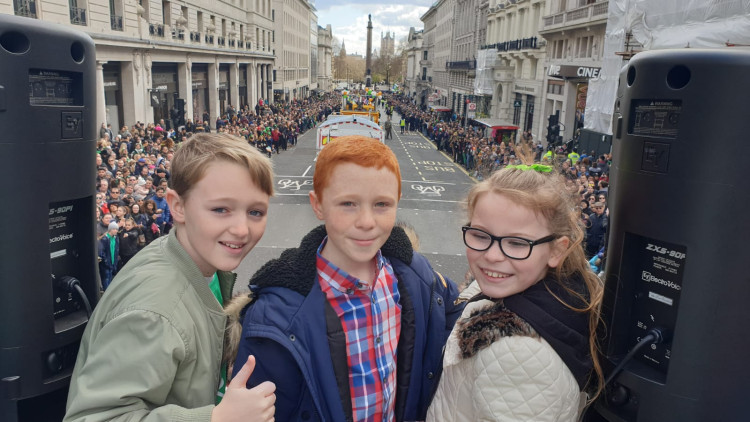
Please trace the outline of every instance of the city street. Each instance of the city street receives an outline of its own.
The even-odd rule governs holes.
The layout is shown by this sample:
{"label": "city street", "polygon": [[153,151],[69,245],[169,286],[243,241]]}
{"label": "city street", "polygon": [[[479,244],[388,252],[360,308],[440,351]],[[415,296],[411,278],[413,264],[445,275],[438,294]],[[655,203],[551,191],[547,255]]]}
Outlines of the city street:
{"label": "city street", "polygon": [[[436,149],[433,143],[416,132],[401,135],[398,127],[399,115],[393,114],[393,139],[385,140],[398,157],[402,175],[402,198],[399,205],[398,218],[415,228],[421,240],[420,252],[426,256],[437,271],[459,283],[464,279],[467,269],[460,227],[467,221],[461,204],[474,181],[461,168]],[[235,292],[247,289],[247,280],[264,263],[270,259],[278,257],[284,249],[297,246],[303,235],[320,223],[314,215],[309,204],[308,194],[312,189],[316,153],[314,128],[299,137],[298,145],[273,156],[276,195],[271,199],[267,228],[264,237],[238,268],[238,277]]]}

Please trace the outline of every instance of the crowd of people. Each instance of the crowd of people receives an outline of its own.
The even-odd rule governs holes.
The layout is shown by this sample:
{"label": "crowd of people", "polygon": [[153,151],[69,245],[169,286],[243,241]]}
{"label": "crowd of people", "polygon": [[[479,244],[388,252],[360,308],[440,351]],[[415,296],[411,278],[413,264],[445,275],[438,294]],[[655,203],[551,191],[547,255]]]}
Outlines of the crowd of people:
{"label": "crowd of people", "polygon": [[399,95],[388,95],[386,109],[391,106],[401,117],[402,131],[421,133],[434,142],[437,148],[451,157],[455,163],[461,165],[479,181],[484,180],[498,170],[519,163],[518,149],[523,148],[532,153],[534,161],[557,166],[568,180],[568,188],[579,195],[580,203],[580,221],[586,232],[585,251],[593,269],[598,273],[603,269],[606,249],[606,235],[608,227],[609,209],[607,202],[609,179],[609,167],[612,158],[610,154],[595,156],[593,152],[580,154],[575,147],[569,153],[563,148],[543,150],[541,143],[534,141],[530,131],[521,132],[518,140],[493,138],[487,134],[487,130],[475,125],[464,126],[462,121],[455,116],[433,111],[428,111],[423,107],[418,107],[410,98]]}
{"label": "crowd of people", "polygon": [[[419,107],[410,99],[401,95],[388,95],[387,99],[388,103],[401,117],[400,123],[403,133],[420,133],[434,142],[439,150],[443,151],[452,158],[454,162],[462,166],[479,180],[483,180],[493,172],[512,162],[515,157],[516,141],[508,138],[505,143],[500,139],[492,138],[488,133],[489,129],[476,125],[467,125],[454,114],[450,114],[443,112],[429,111],[424,107]],[[526,132],[521,138],[538,150],[538,147],[531,142],[530,134]]]}
{"label": "crowd of people", "polygon": [[269,104],[262,100],[253,108],[246,106],[238,110],[229,104],[225,113],[218,117],[213,128],[206,117],[196,123],[188,119],[185,125],[174,128],[164,121],[145,124],[139,122],[129,127],[124,125],[116,134],[109,125],[102,124],[97,145],[96,164],[96,208],[99,268],[103,291],[107,288],[115,274],[140,250],[157,238],[169,232],[173,223],[171,213],[165,197],[171,178],[171,162],[177,147],[196,133],[225,133],[245,139],[251,145],[269,157],[282,152],[296,145],[298,137],[342,107],[340,95],[329,94],[304,100]]}

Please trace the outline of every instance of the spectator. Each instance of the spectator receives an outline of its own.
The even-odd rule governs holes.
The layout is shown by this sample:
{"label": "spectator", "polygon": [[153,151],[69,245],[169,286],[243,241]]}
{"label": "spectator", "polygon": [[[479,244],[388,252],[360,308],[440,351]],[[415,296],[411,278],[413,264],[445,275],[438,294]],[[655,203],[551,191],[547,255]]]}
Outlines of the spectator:
{"label": "spectator", "polygon": [[113,220],[112,214],[108,213],[101,213],[100,219],[97,225],[96,236],[97,234],[97,240],[102,238],[107,232],[110,224]]}
{"label": "spectator", "polygon": [[160,186],[155,189],[155,195],[152,199],[155,204],[156,208],[155,213],[155,221],[161,232],[164,232],[165,224],[170,221],[170,212],[168,204],[165,197],[166,189]]}
{"label": "spectator", "polygon": [[106,291],[118,269],[119,259],[119,243],[118,234],[119,228],[116,222],[112,222],[108,224],[107,232],[100,238],[98,245],[98,256],[99,272],[102,285],[102,290]]}
{"label": "spectator", "polygon": [[119,272],[127,263],[138,251],[138,240],[139,232],[135,225],[133,218],[129,217],[124,220],[123,224],[118,233],[120,249],[120,259],[118,269]]}
{"label": "spectator", "polygon": [[608,213],[605,213],[605,204],[601,202],[595,202],[592,207],[593,211],[589,216],[590,227],[587,232],[586,243],[586,253],[589,258],[598,253],[605,244],[605,238],[608,227]]}
{"label": "spectator", "polygon": [[157,214],[156,213],[157,207],[155,203],[152,199],[148,199],[144,201],[144,213],[146,216],[146,221],[144,224],[145,227],[144,232],[145,237],[146,245],[150,244],[153,240],[161,236],[161,231],[156,221]]}

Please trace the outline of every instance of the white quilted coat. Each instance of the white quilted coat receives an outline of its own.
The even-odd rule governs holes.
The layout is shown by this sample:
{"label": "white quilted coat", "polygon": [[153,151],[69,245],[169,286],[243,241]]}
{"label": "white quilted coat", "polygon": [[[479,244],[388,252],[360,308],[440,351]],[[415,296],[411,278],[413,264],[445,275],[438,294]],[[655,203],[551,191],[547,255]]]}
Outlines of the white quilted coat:
{"label": "white quilted coat", "polygon": [[[576,421],[581,403],[584,398],[572,373],[545,339],[519,336],[503,337],[466,360],[462,359],[455,328],[447,341],[442,376],[436,394],[428,411],[427,421],[462,421],[471,422],[494,421],[510,422],[527,421]],[[466,318],[475,310],[494,304],[488,300],[481,300],[467,304],[461,318]]]}

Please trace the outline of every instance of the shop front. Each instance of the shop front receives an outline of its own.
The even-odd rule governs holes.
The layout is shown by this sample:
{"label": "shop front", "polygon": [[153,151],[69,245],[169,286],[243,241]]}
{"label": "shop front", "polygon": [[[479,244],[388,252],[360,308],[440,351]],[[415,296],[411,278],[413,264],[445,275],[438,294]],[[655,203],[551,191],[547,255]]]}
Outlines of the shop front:
{"label": "shop front", "polygon": [[247,73],[247,69],[248,69],[246,64],[239,64],[239,86],[238,90],[239,94],[239,108],[244,109],[248,104]]}
{"label": "shop front", "polygon": [[223,116],[226,112],[227,107],[230,103],[231,99],[231,90],[229,80],[229,64],[220,64],[219,69],[219,114]]}
{"label": "shop front", "polygon": [[573,129],[569,135],[576,140],[579,136],[580,132],[584,125],[586,104],[588,91],[588,84],[589,80],[598,78],[601,70],[599,67],[567,65],[551,65],[548,69],[547,75],[551,78],[550,83],[555,79],[561,79],[566,83],[572,85],[568,87],[568,94],[565,99],[566,104],[565,108],[569,111],[574,111],[574,117],[572,122],[568,121],[564,123],[572,124]]}
{"label": "shop front", "polygon": [[121,81],[120,66],[118,61],[113,63],[107,63],[103,65],[103,79],[105,103],[106,115],[106,122],[112,125],[113,132],[118,133],[120,128],[124,124],[122,91],[121,87],[122,85]]}
{"label": "shop front", "polygon": [[503,142],[507,144],[511,142],[515,143],[517,139],[517,135],[519,128],[519,126],[511,124],[500,119],[494,119],[485,118],[481,119],[475,119],[474,121],[483,128],[483,137],[488,138],[497,143]]}
{"label": "shop front", "polygon": [[209,105],[208,69],[207,64],[193,64],[192,69],[192,90],[193,112],[192,121],[196,122],[204,120],[204,115],[209,115],[210,110]]}
{"label": "shop front", "polygon": [[179,96],[179,88],[177,74],[177,64],[154,63],[152,67],[152,87],[149,94],[154,113],[154,122],[159,123],[163,120],[169,130],[173,126],[170,117],[170,111],[175,105],[175,101]]}
{"label": "shop front", "polygon": [[446,106],[434,105],[429,106],[429,111],[434,112],[437,116],[439,120],[446,121],[450,121],[452,117],[452,109]]}

